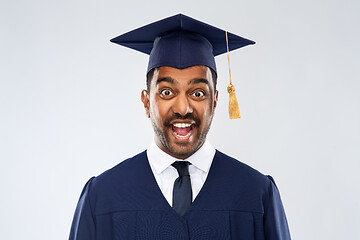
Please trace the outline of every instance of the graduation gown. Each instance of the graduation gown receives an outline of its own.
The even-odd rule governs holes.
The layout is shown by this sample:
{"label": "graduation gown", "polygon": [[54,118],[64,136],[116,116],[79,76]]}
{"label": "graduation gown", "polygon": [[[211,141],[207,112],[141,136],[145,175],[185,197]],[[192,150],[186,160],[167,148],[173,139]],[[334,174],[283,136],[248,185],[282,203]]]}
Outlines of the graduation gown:
{"label": "graduation gown", "polygon": [[147,159],[146,151],[124,161],[113,168],[96,177],[90,179],[84,188],[77,206],[70,232],[69,240],[150,240],[154,239],[159,240],[228,240],[232,239],[241,240],[289,240],[290,236],[286,218],[278,190],[272,178],[261,174],[256,170],[220,152],[216,151],[208,176],[201,190],[188,210],[183,216],[179,216],[168,203],[157,184]]}

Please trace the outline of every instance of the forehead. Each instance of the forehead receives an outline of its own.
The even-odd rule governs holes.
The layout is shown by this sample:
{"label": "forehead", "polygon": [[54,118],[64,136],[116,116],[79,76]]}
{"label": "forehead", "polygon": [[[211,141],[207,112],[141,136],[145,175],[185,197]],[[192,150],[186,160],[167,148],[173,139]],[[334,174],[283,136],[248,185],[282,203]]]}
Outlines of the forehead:
{"label": "forehead", "polygon": [[[211,72],[209,68],[205,66],[194,66],[182,69],[179,69],[171,67],[166,66],[162,66],[155,70],[153,79],[156,80],[164,78],[170,78],[179,83],[184,82],[188,82],[195,79],[205,79],[209,81],[209,84],[212,83],[212,76]],[[153,80],[153,84],[157,83]]]}

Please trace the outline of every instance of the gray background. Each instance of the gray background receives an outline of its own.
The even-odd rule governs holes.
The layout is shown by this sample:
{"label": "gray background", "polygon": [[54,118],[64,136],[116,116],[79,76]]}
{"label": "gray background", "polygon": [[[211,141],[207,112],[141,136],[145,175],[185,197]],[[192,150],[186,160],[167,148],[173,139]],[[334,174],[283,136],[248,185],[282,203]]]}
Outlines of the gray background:
{"label": "gray background", "polygon": [[293,238],[310,240],[327,239],[360,239],[359,172],[360,121],[359,44],[359,1],[310,0],[296,1],[180,1],[95,1],[1,0],[0,7],[0,185],[0,239],[54,240],[67,238],[76,204],[83,186],[90,177],[98,174],[146,148],[152,139],[152,129],[140,101],[140,92],[145,87],[146,55],[110,43],[109,39],[137,27],[180,12],[256,41],[256,45],[231,52],[232,73],[243,118],[239,120],[229,120],[227,114],[227,92],[228,76],[226,55],[217,56],[219,79],[219,101],[209,138],[214,147],[274,177],[281,192]]}

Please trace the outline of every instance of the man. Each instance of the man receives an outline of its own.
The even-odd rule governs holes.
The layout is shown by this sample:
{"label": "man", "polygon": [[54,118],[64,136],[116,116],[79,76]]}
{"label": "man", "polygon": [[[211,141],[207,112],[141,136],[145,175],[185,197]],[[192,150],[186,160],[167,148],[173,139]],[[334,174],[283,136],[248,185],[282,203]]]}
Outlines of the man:
{"label": "man", "polygon": [[[214,149],[206,139],[218,100],[218,93],[216,89],[217,74],[214,56],[226,52],[225,32],[186,16],[180,14],[151,24],[122,35],[111,40],[116,43],[150,54],[147,76],[147,90],[143,90],[141,97],[147,116],[151,119],[155,134],[154,141],[147,150],[121,163],[97,177],[91,178],[85,186],[80,198],[75,214],[70,235],[70,240],[115,239],[243,239],[289,240],[290,236],[286,219],[279,193],[272,178],[264,175],[244,164]],[[245,46],[254,42],[229,33],[229,46],[231,50]]]}

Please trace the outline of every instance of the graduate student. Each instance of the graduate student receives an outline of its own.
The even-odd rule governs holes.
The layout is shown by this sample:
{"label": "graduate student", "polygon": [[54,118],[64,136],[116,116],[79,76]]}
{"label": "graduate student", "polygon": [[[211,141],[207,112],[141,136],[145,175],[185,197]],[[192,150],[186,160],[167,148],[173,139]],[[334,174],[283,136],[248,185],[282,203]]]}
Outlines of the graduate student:
{"label": "graduate student", "polygon": [[[115,239],[162,240],[221,240],[225,239],[264,240],[290,240],[290,235],[284,210],[278,190],[272,178],[213,148],[206,138],[218,100],[218,93],[216,89],[217,73],[214,56],[255,43],[254,42],[180,14],[153,23],[121,35],[110,41],[150,55],[147,73],[147,89],[142,91],[141,100],[144,105],[146,116],[151,120],[154,131],[154,141],[147,150],[122,162],[116,166],[87,182],[81,194],[74,216],[69,240],[110,240]],[[230,94],[230,118],[240,117],[233,85],[230,83],[228,90]]]}

